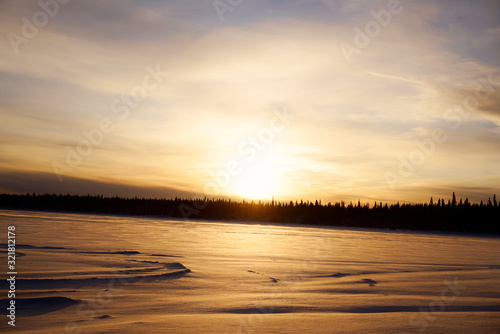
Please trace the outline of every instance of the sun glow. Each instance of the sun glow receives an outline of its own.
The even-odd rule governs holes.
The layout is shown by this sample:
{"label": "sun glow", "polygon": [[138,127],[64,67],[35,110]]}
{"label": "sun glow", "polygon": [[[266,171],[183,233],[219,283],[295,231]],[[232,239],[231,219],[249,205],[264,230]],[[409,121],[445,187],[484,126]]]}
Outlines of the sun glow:
{"label": "sun glow", "polygon": [[270,200],[280,189],[280,174],[277,169],[265,164],[260,164],[249,169],[234,177],[231,188],[232,193],[236,196],[248,199]]}

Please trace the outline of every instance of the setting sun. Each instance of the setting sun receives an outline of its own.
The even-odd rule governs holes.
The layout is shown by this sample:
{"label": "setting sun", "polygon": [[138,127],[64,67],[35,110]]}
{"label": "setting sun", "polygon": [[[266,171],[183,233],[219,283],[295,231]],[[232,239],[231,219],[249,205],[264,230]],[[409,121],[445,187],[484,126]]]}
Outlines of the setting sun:
{"label": "setting sun", "polygon": [[280,172],[269,163],[271,162],[262,162],[251,168],[244,171],[239,175],[235,176],[231,183],[231,191],[234,196],[250,199],[255,199],[270,200],[276,193],[280,192]]}

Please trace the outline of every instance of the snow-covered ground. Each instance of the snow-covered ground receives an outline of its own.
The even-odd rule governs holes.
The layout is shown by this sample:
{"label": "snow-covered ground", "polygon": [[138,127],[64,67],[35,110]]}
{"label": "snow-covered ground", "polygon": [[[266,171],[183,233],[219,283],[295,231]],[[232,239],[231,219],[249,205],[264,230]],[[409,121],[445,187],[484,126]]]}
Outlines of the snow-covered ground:
{"label": "snow-covered ground", "polygon": [[[16,327],[9,326],[5,314],[0,323],[0,332],[37,333],[417,333],[500,333],[500,238],[452,234],[439,234],[395,231],[325,228],[218,222],[178,221],[168,219],[0,210],[1,248],[0,268],[3,276],[7,271],[7,226],[16,226]],[[7,287],[3,278],[1,302],[3,314],[7,313]]]}

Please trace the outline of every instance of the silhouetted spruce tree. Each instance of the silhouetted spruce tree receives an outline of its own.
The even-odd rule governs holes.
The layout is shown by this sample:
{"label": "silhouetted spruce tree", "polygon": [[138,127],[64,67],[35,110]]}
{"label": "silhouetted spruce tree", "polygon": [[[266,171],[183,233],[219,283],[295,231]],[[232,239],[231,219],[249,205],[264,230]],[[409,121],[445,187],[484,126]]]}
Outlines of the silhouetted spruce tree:
{"label": "silhouetted spruce tree", "polygon": [[[131,198],[124,198],[117,196],[105,198],[101,195],[60,195],[50,194],[38,195],[29,193],[24,195],[16,195],[0,194],[0,207],[4,208],[117,214],[134,215],[153,215],[184,218],[247,220],[281,222],[291,222],[328,225],[370,227],[418,229],[432,229],[500,233],[500,226],[488,224],[492,217],[496,218],[500,217],[496,195],[489,199],[488,204],[471,204],[467,198],[454,207],[449,199],[447,207],[444,199],[438,199],[437,206],[434,206],[433,197],[429,204],[391,204],[375,203],[371,209],[368,203],[361,205],[360,200],[356,206],[351,201],[346,208],[345,202],[338,202],[324,206],[318,201],[294,205],[293,200],[288,204],[275,201],[274,206],[269,202],[256,201],[248,202],[234,202],[228,199],[196,199],[196,202],[203,203],[203,207],[193,208],[193,199],[171,198],[151,199],[135,197]],[[191,208],[187,211],[182,212],[181,208]]]}

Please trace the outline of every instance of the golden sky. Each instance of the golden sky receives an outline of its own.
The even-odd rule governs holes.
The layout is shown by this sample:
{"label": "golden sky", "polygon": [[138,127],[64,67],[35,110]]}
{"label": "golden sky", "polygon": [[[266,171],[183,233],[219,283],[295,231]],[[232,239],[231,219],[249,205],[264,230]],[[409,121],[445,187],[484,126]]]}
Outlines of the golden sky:
{"label": "golden sky", "polygon": [[235,198],[292,200],[355,201],[427,201],[431,196],[448,198],[453,191],[472,200],[486,199],[500,188],[500,1],[438,1],[266,0],[242,1],[117,1],[45,0],[0,2],[0,126],[0,192],[45,192],[159,197],[230,196]]}

